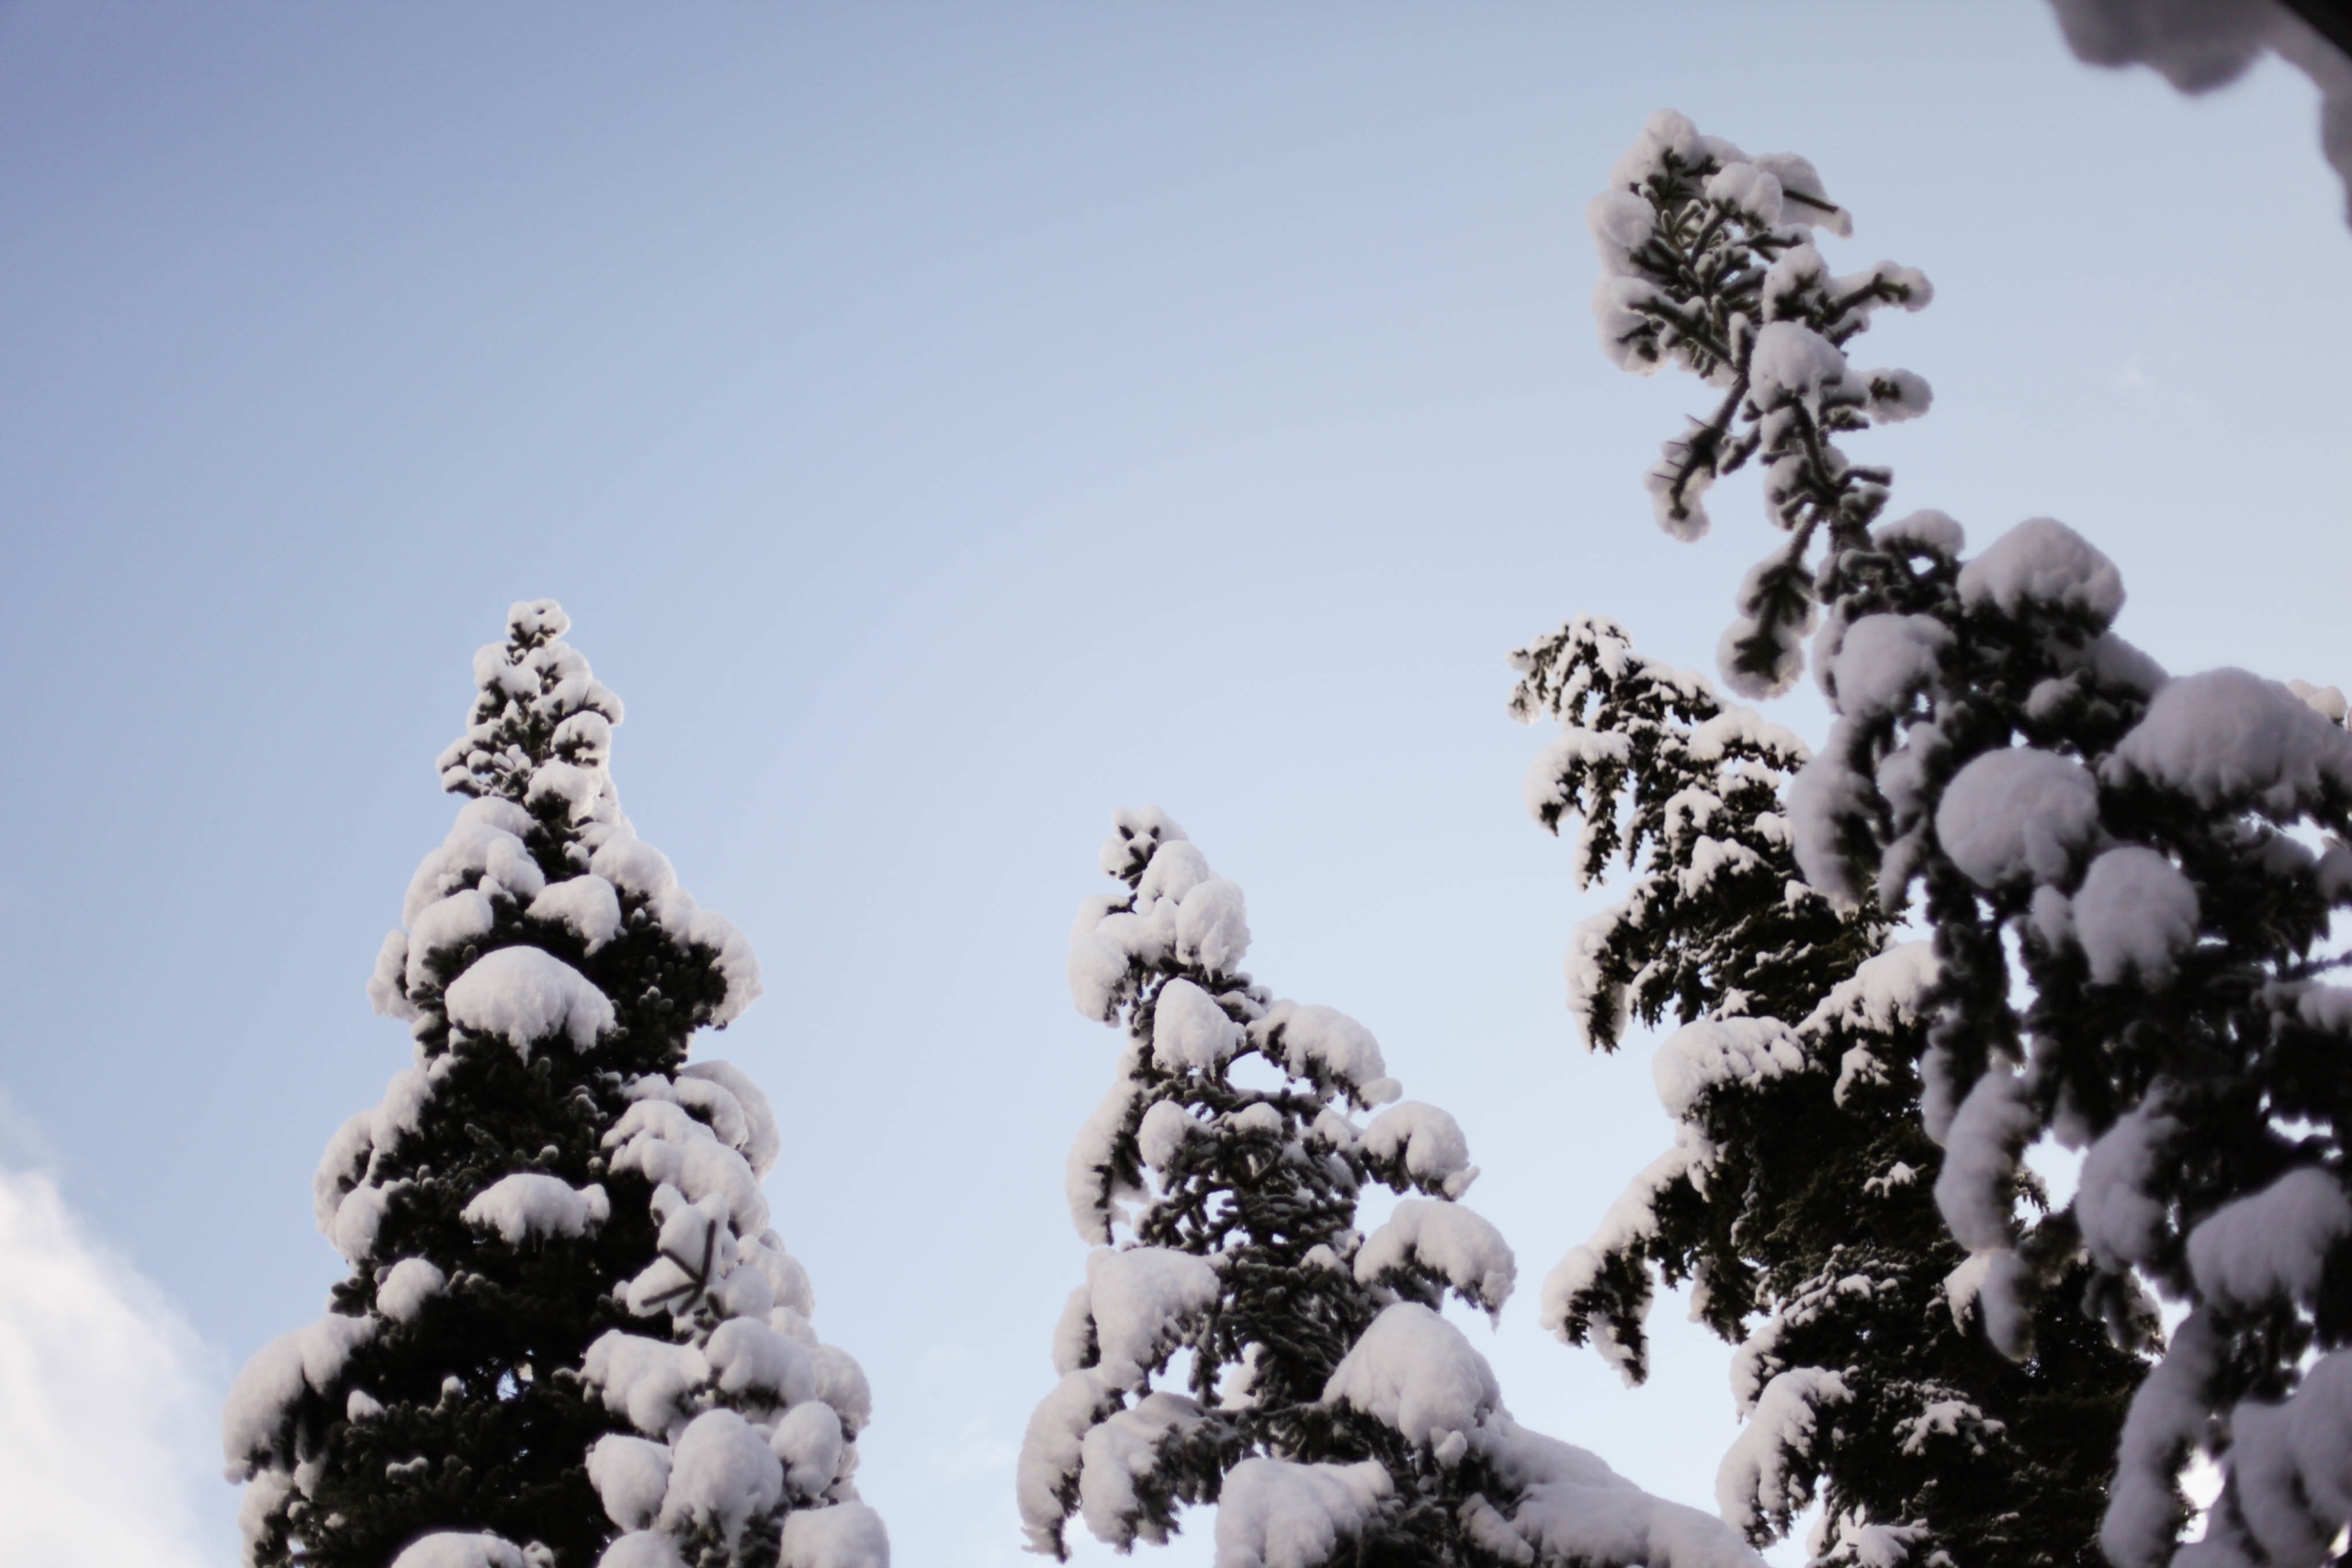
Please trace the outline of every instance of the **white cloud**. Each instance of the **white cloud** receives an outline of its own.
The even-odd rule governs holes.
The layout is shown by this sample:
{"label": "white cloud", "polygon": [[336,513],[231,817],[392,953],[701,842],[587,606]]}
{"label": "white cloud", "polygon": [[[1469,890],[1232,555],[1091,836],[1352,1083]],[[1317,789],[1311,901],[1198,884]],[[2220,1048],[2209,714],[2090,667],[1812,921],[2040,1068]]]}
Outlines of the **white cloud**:
{"label": "white cloud", "polygon": [[0,1170],[0,1558],[52,1568],[112,1568],[128,1563],[178,1568],[201,1562],[197,1488],[219,1485],[202,1344],[173,1302],[128,1263],[92,1238],[46,1173]]}

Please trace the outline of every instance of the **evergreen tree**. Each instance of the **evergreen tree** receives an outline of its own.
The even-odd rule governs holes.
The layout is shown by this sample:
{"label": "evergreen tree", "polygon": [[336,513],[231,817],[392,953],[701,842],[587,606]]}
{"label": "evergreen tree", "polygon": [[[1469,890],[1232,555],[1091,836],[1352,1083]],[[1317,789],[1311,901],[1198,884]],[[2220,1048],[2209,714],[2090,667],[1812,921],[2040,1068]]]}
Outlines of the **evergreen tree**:
{"label": "evergreen tree", "polygon": [[[313,1183],[319,1225],[352,1265],[322,1318],[266,1346],[236,1379],[223,1423],[232,1476],[248,1483],[243,1515],[248,1563],[363,1568],[668,1568],[786,1562],[880,1568],[888,1551],[847,1481],[867,1399],[854,1361],[814,1342],[807,1277],[767,1224],[759,1182],[778,1152],[778,1130],[763,1095],[727,1063],[686,1064],[690,1034],[737,1018],[760,992],[757,962],[732,924],[697,906],[622,814],[606,766],[621,705],[561,638],[569,621],[551,600],[514,604],[505,640],[478,652],[469,727],[438,762],[445,789],[469,797],[447,840],[421,863],[368,990],[378,1010],[411,1024],[414,1060],[332,1139]],[[837,1552],[792,1551],[795,1535]]]}
{"label": "evergreen tree", "polygon": [[1544,1322],[1572,1345],[1590,1342],[1636,1383],[1646,1375],[1645,1318],[1656,1274],[1695,1282],[1694,1314],[1739,1348],[1734,1391],[1747,1428],[1724,1461],[1717,1489],[1725,1516],[1760,1543],[1778,1537],[1817,1495],[1824,1512],[1811,1551],[1815,1563],[2097,1564],[2096,1527],[2125,1403],[2143,1367],[2067,1303],[2041,1303],[2032,1359],[2014,1364],[1952,1314],[1944,1282],[1967,1259],[1942,1225],[1932,1198],[1942,1154],[1919,1127],[1917,1063],[1934,963],[1926,942],[1891,943],[1892,924],[1867,902],[1841,911],[1803,883],[1790,848],[1784,789],[1807,753],[1790,731],[1717,700],[1705,678],[1645,658],[1613,622],[1584,615],[1512,658],[1522,675],[1510,707],[1525,722],[1548,714],[1563,726],[1527,773],[1528,806],[1554,832],[1571,813],[1584,822],[1574,870],[1581,886],[1623,865],[1626,896],[1577,930],[1570,963],[1570,1002],[1589,1046],[1614,1050],[1628,1022],[1679,1021],[1654,1064],[1661,1098],[1678,1123],[1675,1145],[1634,1181],[1593,1238],[1566,1257],[1545,1281]]}
{"label": "evergreen tree", "polygon": [[[2116,1565],[2320,1563],[2352,1517],[2352,1222],[2344,1138],[2352,1103],[2352,990],[2334,985],[2333,910],[2352,902],[2352,750],[2340,696],[2226,669],[2175,679],[2111,631],[2124,592],[2115,565],[2063,524],[2034,518],[1967,559],[1960,525],[1935,512],[1880,524],[1889,476],[1849,465],[1832,437],[1862,427],[1900,378],[1851,372],[1835,306],[1899,282],[1888,269],[1815,290],[1823,305],[1788,313],[1770,282],[1792,255],[1769,223],[1779,195],[1758,165],[1661,114],[1592,211],[1609,279],[1599,297],[1605,340],[1653,363],[1670,352],[1735,393],[1668,456],[1668,488],[1692,491],[1759,449],[1768,460],[1767,502],[1788,538],[1742,586],[1724,664],[1742,689],[1776,689],[1793,678],[1806,638],[1837,722],[1788,791],[1792,848],[1809,885],[1835,900],[1914,913],[1932,932],[1936,967],[1919,1087],[1924,1130],[1944,1147],[1937,1206],[1969,1258],[1949,1284],[2008,1354],[2033,1355],[2037,1299],[2065,1286],[2079,1258],[2094,1272],[2086,1303],[2123,1333],[2145,1319],[2144,1285],[2187,1309],[2126,1416],[2101,1546]],[[2074,1201],[2030,1231],[2018,1224],[2022,1151],[2043,1134],[2086,1152]],[[2200,1542],[2175,1552],[2185,1513],[2177,1477],[2199,1449],[2219,1460],[2225,1481]],[[1729,322],[1695,349],[1675,337],[1687,325]]]}
{"label": "evergreen tree", "polygon": [[[1242,896],[1160,812],[1121,812],[1101,862],[1125,890],[1088,901],[1073,930],[1069,976],[1080,1011],[1127,1031],[1116,1077],[1069,1155],[1068,1196],[1079,1232],[1096,1247],[1054,1338],[1058,1385],[1033,1416],[1021,1456],[1019,1499],[1034,1548],[1060,1556],[1070,1515],[1119,1549],[1167,1538],[1182,1506],[1216,1501],[1218,1568],[1643,1563],[1677,1568],[1755,1562],[1717,1520],[1643,1495],[1589,1454],[1521,1428],[1507,1414],[1488,1364],[1437,1311],[1446,1292],[1493,1314],[1511,1290],[1515,1263],[1495,1228],[1455,1201],[1476,1175],[1459,1125],[1438,1107],[1397,1100],[1376,1041],[1361,1024],[1329,1009],[1277,1000],[1239,968],[1250,941]],[[1359,1198],[1375,1184],[1398,1195],[1390,1217],[1366,1238],[1356,1229]]]}

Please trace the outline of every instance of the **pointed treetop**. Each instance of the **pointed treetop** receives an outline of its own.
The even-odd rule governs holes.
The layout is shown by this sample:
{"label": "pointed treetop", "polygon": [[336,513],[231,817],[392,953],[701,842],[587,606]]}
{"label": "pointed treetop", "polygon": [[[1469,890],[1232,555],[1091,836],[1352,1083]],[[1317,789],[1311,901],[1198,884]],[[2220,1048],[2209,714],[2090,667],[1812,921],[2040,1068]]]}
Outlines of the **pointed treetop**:
{"label": "pointed treetop", "polygon": [[[601,773],[609,756],[610,729],[623,721],[624,706],[617,695],[594,679],[585,658],[560,639],[571,624],[560,605],[551,599],[517,602],[509,608],[507,639],[480,648],[472,662],[477,691],[465,734],[445,750],[435,763],[445,788],[452,793],[527,801],[534,794],[535,776],[550,758],[574,769]],[[573,799],[573,819],[605,818],[579,809],[586,796]],[[550,780],[549,788],[576,787],[585,780]]]}

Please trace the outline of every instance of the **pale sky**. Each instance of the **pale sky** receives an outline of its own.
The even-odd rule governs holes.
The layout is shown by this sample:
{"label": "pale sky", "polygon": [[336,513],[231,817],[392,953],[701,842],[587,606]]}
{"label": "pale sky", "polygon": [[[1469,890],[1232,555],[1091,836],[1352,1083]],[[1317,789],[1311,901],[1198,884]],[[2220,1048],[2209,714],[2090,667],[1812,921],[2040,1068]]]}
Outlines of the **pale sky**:
{"label": "pale sky", "polygon": [[[649,6],[73,1],[0,9],[0,1355],[86,1373],[96,1424],[0,1378],[0,1474],[73,1443],[51,1506],[131,1509],[155,1561],[234,1561],[210,1411],[247,1354],[316,1314],[343,1263],[311,1227],[309,1176],[327,1136],[409,1057],[404,1028],[369,1016],[361,987],[413,865],[448,826],[431,761],[464,720],[469,657],[516,597],[560,597],[597,673],[629,704],[613,768],[631,818],[759,951],[767,998],[699,1053],[738,1061],[775,1097],[787,1142],[768,1193],[819,1293],[818,1327],[862,1359],[877,1397],[860,1480],[908,1568],[1016,1562],[1010,1464],[1081,1254],[1060,1197],[1063,1150],[1109,1078],[1117,1039],[1069,1008],[1062,949],[1114,807],[1160,804],[1249,894],[1259,979],[1369,1023],[1409,1093],[1456,1113],[1486,1173],[1468,1197],[1517,1247],[1522,1284],[1498,1328],[1474,1327],[1520,1417],[1702,1506],[1735,1427],[1720,1348],[1660,1302],[1657,1377],[1640,1392],[1535,1327],[1538,1281],[1668,1137],[1642,1043],[1589,1059],[1564,1013],[1559,956],[1588,897],[1518,799],[1539,736],[1506,720],[1504,652],[1579,610],[1617,615],[1649,652],[1707,668],[1740,570],[1768,547],[1751,476],[1717,487],[1715,538],[1678,547],[1652,527],[1638,477],[1699,389],[1616,373],[1594,347],[1583,205],[1650,110],[1669,104],[1750,150],[1805,152],[1857,220],[1831,264],[1912,263],[1938,285],[1929,310],[1883,320],[1856,353],[1928,377],[1935,412],[1849,448],[1895,468],[1894,507],[1949,510],[1980,546],[2027,515],[2058,515],[2118,559],[2133,596],[2120,628],[2177,671],[2224,662],[2352,686],[2343,609],[2352,488],[2352,247],[2304,79],[2274,62],[2209,99],[2075,63],[2041,0],[1907,5]],[[1159,1562],[1205,1564],[1206,1518]],[[1800,694],[1774,716],[1817,737],[1820,705]]]}

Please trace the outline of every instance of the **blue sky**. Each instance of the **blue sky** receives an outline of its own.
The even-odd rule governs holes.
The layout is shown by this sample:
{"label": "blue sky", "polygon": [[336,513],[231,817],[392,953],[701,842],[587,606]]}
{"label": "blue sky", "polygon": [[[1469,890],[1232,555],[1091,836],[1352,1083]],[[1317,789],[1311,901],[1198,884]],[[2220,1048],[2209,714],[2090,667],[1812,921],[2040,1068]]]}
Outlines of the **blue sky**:
{"label": "blue sky", "polygon": [[[1695,389],[1620,376],[1594,348],[1583,204],[1650,109],[1670,104],[1747,148],[1806,152],[1858,220],[1832,264],[1914,263],[1939,286],[1931,310],[1882,321],[1861,356],[1925,374],[1935,412],[1850,448],[1896,469],[1895,504],[1950,510],[1981,544],[2025,515],[2064,517],[2119,560],[2133,596],[2120,628],[2177,671],[2224,662],[2352,685],[2342,615],[2352,472],[2352,247],[2304,79],[2273,63],[2209,99],[2075,63],[2042,5],[924,6],[77,4],[0,8],[0,1167],[51,1171],[95,1253],[209,1393],[264,1339],[314,1314],[341,1262],[311,1228],[308,1177],[328,1134],[407,1059],[403,1029],[369,1016],[360,988],[414,863],[447,827],[430,762],[463,721],[469,655],[516,597],[560,597],[599,674],[630,704],[614,769],[636,824],[760,951],[768,996],[705,1053],[738,1060],[775,1097],[787,1138],[769,1194],[819,1289],[819,1327],[863,1359],[878,1396],[861,1479],[908,1564],[1012,1562],[1010,1464],[1080,1250],[1060,1202],[1062,1151],[1109,1077],[1115,1039],[1069,1009],[1061,949],[1113,807],[1162,804],[1250,895],[1259,977],[1370,1023],[1408,1090],[1458,1114],[1487,1172],[1471,1198],[1518,1247],[1523,1288],[1486,1347],[1521,1419],[1592,1448],[1650,1487],[1703,1505],[1733,1426],[1722,1351],[1662,1305],[1658,1377],[1638,1393],[1534,1327],[1534,1284],[1667,1137],[1642,1049],[1588,1059],[1562,1011],[1559,956],[1585,900],[1517,797],[1537,737],[1503,717],[1504,651],[1580,609],[1616,615],[1651,652],[1706,666],[1739,571],[1766,545],[1751,479],[1718,487],[1714,538],[1679,547],[1652,527],[1637,478]],[[197,1442],[192,1519],[187,1561],[231,1562],[234,1497]],[[1819,706],[1801,694],[1775,716],[1817,735]],[[1205,1521],[1164,1561],[1204,1564]]]}

